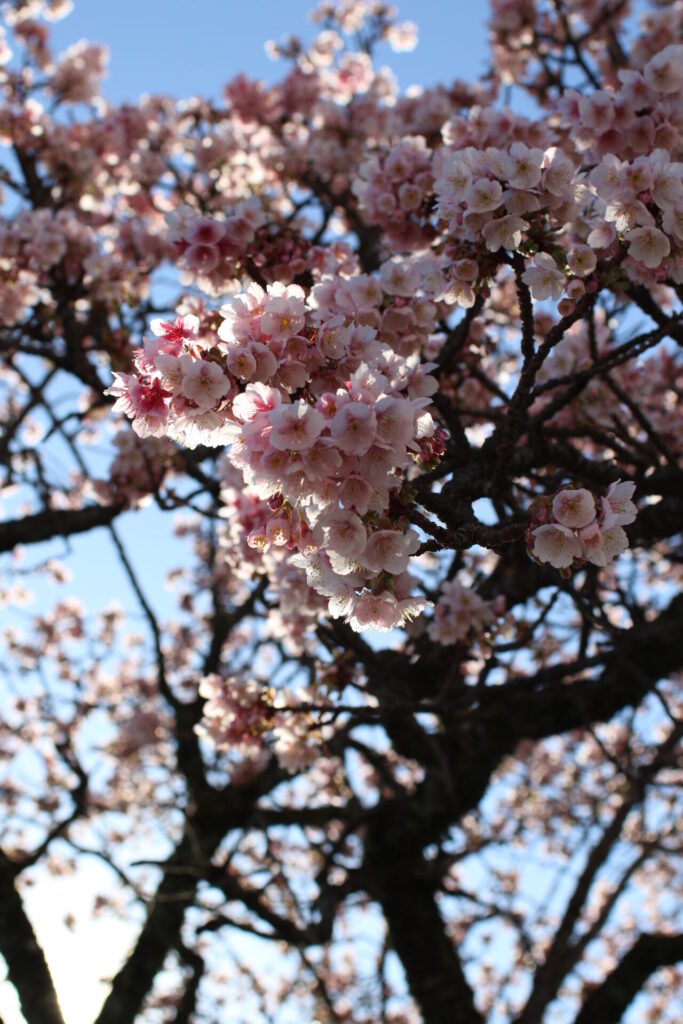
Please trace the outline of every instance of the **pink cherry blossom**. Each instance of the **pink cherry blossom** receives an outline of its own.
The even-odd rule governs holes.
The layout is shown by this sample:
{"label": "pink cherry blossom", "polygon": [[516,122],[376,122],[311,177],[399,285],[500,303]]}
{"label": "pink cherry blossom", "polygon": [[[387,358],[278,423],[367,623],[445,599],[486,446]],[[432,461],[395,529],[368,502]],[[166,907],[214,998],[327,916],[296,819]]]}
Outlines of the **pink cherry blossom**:
{"label": "pink cherry blossom", "polygon": [[556,568],[567,568],[572,565],[575,559],[581,557],[582,551],[580,540],[570,528],[557,524],[548,524],[535,529],[532,533],[533,543],[533,554],[541,562],[548,562]]}
{"label": "pink cherry blossom", "polygon": [[254,377],[257,368],[257,364],[253,354],[249,349],[240,347],[231,349],[226,358],[226,366],[230,373],[242,380],[249,380]]}
{"label": "pink cherry blossom", "polygon": [[590,172],[590,180],[600,196],[607,201],[614,199],[619,193],[622,183],[621,170],[624,163],[611,153],[605,155],[597,166]]}
{"label": "pink cherry blossom", "polygon": [[190,314],[181,317],[177,317],[172,323],[159,318],[150,320],[150,327],[154,335],[165,339],[171,342],[181,342],[185,340],[194,338],[197,335],[199,327],[199,320],[197,316]]}
{"label": "pink cherry blossom", "polygon": [[203,274],[208,274],[218,266],[220,259],[220,254],[217,246],[201,243],[197,243],[190,246],[184,251],[183,258],[185,265],[195,272]]}
{"label": "pink cherry blossom", "polygon": [[428,635],[434,640],[445,646],[453,645],[476,633],[481,633],[495,622],[496,612],[492,604],[486,601],[474,590],[465,586],[457,580],[447,580],[442,585],[440,595],[434,610],[434,616],[427,629]]}
{"label": "pink cherry blossom", "polygon": [[[655,160],[654,155],[651,160],[653,170],[651,191],[652,197],[659,207],[666,211],[683,200],[683,164],[679,162],[672,163],[668,159],[668,153],[664,151],[658,151],[661,157]],[[668,229],[663,224],[665,232]]]}
{"label": "pink cherry blossom", "polygon": [[597,262],[597,258],[590,246],[584,245],[576,245],[568,255],[568,265],[572,273],[580,277],[584,277],[592,273],[596,266]]}
{"label": "pink cherry blossom", "polygon": [[629,525],[635,521],[637,509],[632,500],[636,485],[631,481],[623,481],[618,480],[609,486],[606,496],[602,500],[602,526],[607,529],[611,527]]}
{"label": "pink cherry blossom", "polygon": [[298,285],[291,285],[286,287],[276,284],[268,287],[268,297],[265,303],[265,309],[261,318],[261,331],[270,337],[271,341],[281,341],[298,334],[305,324],[304,310],[304,292]]}
{"label": "pink cherry blossom", "polygon": [[551,299],[558,301],[562,296],[566,283],[566,278],[558,268],[553,258],[548,253],[540,252],[533,257],[533,266],[528,268],[522,275],[522,279],[530,287],[533,298],[539,300]]}
{"label": "pink cherry blossom", "polygon": [[364,455],[371,447],[375,439],[377,427],[377,420],[373,408],[361,402],[348,402],[336,414],[330,426],[330,433],[336,444],[340,449],[351,454]]}
{"label": "pink cherry blossom", "polygon": [[399,447],[410,447],[415,433],[415,410],[411,402],[391,396],[383,396],[374,407],[377,423],[376,438],[389,445]]}
{"label": "pink cherry blossom", "polygon": [[583,558],[593,564],[599,566],[606,566],[608,562],[608,558],[603,535],[600,525],[596,521],[585,527],[579,531],[579,537]]}
{"label": "pink cherry blossom", "polygon": [[324,421],[322,415],[314,408],[302,400],[289,405],[283,404],[270,411],[269,419],[273,428],[269,438],[270,443],[274,448],[300,450],[310,447],[320,435]]}
{"label": "pink cherry blossom", "polygon": [[669,255],[671,248],[669,239],[663,232],[656,228],[647,226],[633,229],[626,234],[626,239],[629,243],[629,255],[651,269],[659,266],[664,258]]}
{"label": "pink cherry blossom", "polygon": [[412,51],[417,44],[417,40],[418,36],[417,27],[413,22],[408,21],[391,25],[385,34],[384,38],[394,52],[405,52]]}
{"label": "pink cherry blossom", "polygon": [[384,290],[390,294],[409,297],[415,293],[419,280],[415,268],[399,257],[393,257],[388,261],[383,263],[380,269],[380,279]]}
{"label": "pink cherry blossom", "polygon": [[515,249],[519,246],[523,234],[529,227],[529,222],[520,217],[510,214],[490,221],[483,226],[482,231],[488,250],[495,252],[498,248]]}
{"label": "pink cherry blossom", "polygon": [[469,185],[465,194],[468,210],[474,213],[489,213],[498,208],[502,203],[502,187],[498,181],[480,177]]}
{"label": "pink cherry blossom", "polygon": [[282,397],[279,391],[258,382],[257,384],[248,384],[244,392],[236,397],[232,404],[233,413],[240,420],[247,422],[251,421],[261,413],[268,412],[281,404]]}
{"label": "pink cherry blossom", "polygon": [[358,600],[354,602],[353,609],[349,617],[349,623],[354,631],[361,632],[369,629],[384,632],[400,626],[403,621],[403,615],[398,602],[393,594],[386,592],[376,595],[366,591]]}
{"label": "pink cherry blossom", "polygon": [[604,133],[611,125],[614,117],[613,102],[613,96],[605,90],[598,90],[589,96],[581,96],[579,100],[579,111],[582,124],[598,134]]}
{"label": "pink cherry blossom", "polygon": [[344,508],[349,508],[355,510],[360,516],[364,515],[368,511],[373,492],[369,483],[360,476],[347,476],[340,489],[339,499]]}
{"label": "pink cherry blossom", "polygon": [[508,181],[513,187],[523,189],[533,188],[539,183],[541,176],[541,170],[544,154],[542,149],[536,148],[530,148],[521,142],[516,142],[511,145],[509,150],[510,160],[510,168],[506,176]]}
{"label": "pink cherry blossom", "polygon": [[410,555],[415,553],[419,545],[419,537],[415,531],[410,530],[405,533],[392,530],[380,530],[370,536],[361,557],[362,563],[369,568],[378,571],[385,571],[397,575],[406,571]]}
{"label": "pink cherry blossom", "polygon": [[560,525],[574,529],[579,529],[588,525],[595,517],[595,502],[591,493],[585,489],[577,489],[573,490],[562,490],[554,498],[552,504],[552,510],[554,518]]}
{"label": "pink cherry blossom", "polygon": [[614,525],[602,530],[603,545],[607,557],[608,563],[625,551],[629,546],[627,535],[620,525]]}
{"label": "pink cherry blossom", "polygon": [[643,69],[643,75],[648,85],[657,92],[664,93],[679,93],[683,87],[683,44],[673,44],[666,47],[649,60]]}
{"label": "pink cherry blossom", "polygon": [[332,550],[341,555],[352,557],[360,555],[366,546],[367,533],[361,519],[353,512],[341,509],[325,514],[318,522],[314,530],[314,535],[323,548]]}
{"label": "pink cherry blossom", "polygon": [[221,369],[216,363],[203,360],[193,360],[190,356],[182,355],[179,360],[182,376],[181,390],[183,395],[196,403],[199,407],[208,409],[213,407],[226,393],[230,387],[229,381]]}

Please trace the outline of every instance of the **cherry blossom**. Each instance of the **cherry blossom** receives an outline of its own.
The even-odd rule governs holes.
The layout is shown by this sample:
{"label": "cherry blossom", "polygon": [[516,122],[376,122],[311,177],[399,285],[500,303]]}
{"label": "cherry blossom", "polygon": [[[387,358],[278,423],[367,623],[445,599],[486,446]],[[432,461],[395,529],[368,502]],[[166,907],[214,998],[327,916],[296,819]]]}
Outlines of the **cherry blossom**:
{"label": "cherry blossom", "polygon": [[310,448],[320,435],[324,422],[323,417],[319,411],[302,401],[287,405],[280,405],[269,412],[269,422],[273,428],[269,436],[269,444],[278,449],[299,450]]}
{"label": "cherry blossom", "polygon": [[538,300],[552,299],[558,302],[565,290],[566,280],[551,256],[543,251],[533,257],[533,266],[527,269],[522,276],[524,281],[529,285],[533,297]]}
{"label": "cherry blossom", "polygon": [[643,76],[650,87],[658,92],[665,93],[678,93],[683,85],[683,44],[674,44],[666,47],[649,60],[643,69]]}
{"label": "cherry blossom", "polygon": [[443,582],[440,595],[434,610],[434,615],[428,626],[428,633],[431,638],[443,645],[450,646],[485,631],[495,622],[496,612],[492,603],[485,601],[471,588],[467,587],[457,580]]}
{"label": "cherry blossom", "polygon": [[574,532],[567,527],[559,524],[548,524],[537,528],[533,533],[534,542],[533,549],[534,556],[543,562],[548,562],[556,568],[567,568],[572,565],[575,559],[581,557],[581,542]]}
{"label": "cherry blossom", "polygon": [[602,500],[602,523],[605,528],[628,525],[635,521],[637,510],[635,504],[631,501],[636,485],[631,481],[622,482],[618,480],[608,487],[606,495]]}
{"label": "cherry blossom", "polygon": [[180,370],[182,374],[181,390],[183,395],[194,402],[201,408],[211,408],[230,388],[229,382],[220,367],[215,363],[204,360],[195,361],[187,355],[182,355],[179,360]]}
{"label": "cherry blossom", "polygon": [[585,489],[578,489],[574,490],[562,490],[554,498],[552,504],[552,512],[555,519],[560,525],[574,529],[579,529],[589,524],[595,518],[595,502],[590,492]]}
{"label": "cherry blossom", "polygon": [[664,233],[653,227],[646,226],[635,228],[627,233],[625,237],[629,243],[629,255],[638,260],[650,268],[655,268],[659,266],[664,258],[669,255],[671,250],[670,241]]}
{"label": "cherry blossom", "polygon": [[532,522],[527,532],[527,544],[530,555],[541,563],[548,562],[553,566],[565,571],[580,564],[584,560],[601,567],[607,566],[630,545],[622,526],[635,522],[637,509],[631,499],[635,490],[635,482],[618,480],[610,485],[605,496],[596,500],[593,494],[585,488],[568,488],[558,491],[552,499],[542,498],[531,507]]}

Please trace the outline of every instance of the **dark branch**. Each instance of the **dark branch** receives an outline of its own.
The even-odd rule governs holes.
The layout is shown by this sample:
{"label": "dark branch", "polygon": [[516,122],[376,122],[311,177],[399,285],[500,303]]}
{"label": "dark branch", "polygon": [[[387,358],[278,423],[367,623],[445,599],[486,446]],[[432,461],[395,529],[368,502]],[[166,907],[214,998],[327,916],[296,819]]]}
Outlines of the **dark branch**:
{"label": "dark branch", "polygon": [[65,1024],[45,956],[24,908],[21,897],[16,887],[17,869],[5,855],[0,852],[0,951],[7,965],[8,976],[18,995],[22,1012],[28,1024]]}
{"label": "dark branch", "polygon": [[96,505],[74,510],[64,510],[46,511],[20,519],[0,522],[0,552],[11,551],[17,544],[30,544],[43,542],[58,536],[67,536],[88,531],[97,527],[110,524],[123,510],[123,505],[109,506],[100,506]]}
{"label": "dark branch", "polygon": [[575,1020],[575,1024],[618,1024],[626,1010],[650,975],[660,967],[671,965],[683,959],[683,935],[644,934],[640,936],[618,965],[588,997]]}

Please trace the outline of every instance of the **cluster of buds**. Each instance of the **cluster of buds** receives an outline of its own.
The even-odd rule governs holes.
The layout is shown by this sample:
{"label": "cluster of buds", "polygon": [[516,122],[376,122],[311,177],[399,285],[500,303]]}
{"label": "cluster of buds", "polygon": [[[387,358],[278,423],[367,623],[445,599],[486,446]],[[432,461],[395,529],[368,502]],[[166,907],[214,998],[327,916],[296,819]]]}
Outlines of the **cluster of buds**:
{"label": "cluster of buds", "polygon": [[588,489],[567,487],[560,490],[552,497],[544,496],[536,500],[531,508],[531,522],[526,533],[527,551],[536,563],[549,563],[560,570],[564,577],[569,577],[571,569],[580,568],[586,561],[602,568],[611,562],[629,546],[626,534],[622,527],[634,522],[638,510],[631,499],[635,489],[635,483],[617,481],[609,486],[606,496],[597,499]]}
{"label": "cluster of buds", "polygon": [[423,437],[418,440],[419,451],[413,455],[413,459],[420,468],[428,472],[434,469],[439,463],[445,454],[446,450],[446,445],[449,439],[449,435],[448,431],[441,427],[436,427],[433,434],[428,437]]}

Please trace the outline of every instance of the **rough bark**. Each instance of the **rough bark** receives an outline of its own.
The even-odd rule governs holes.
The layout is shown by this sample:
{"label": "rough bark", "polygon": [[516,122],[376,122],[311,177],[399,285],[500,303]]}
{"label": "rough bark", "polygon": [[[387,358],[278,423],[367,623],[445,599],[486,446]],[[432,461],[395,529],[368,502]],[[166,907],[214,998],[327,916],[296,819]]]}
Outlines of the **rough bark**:
{"label": "rough bark", "polygon": [[17,544],[32,544],[46,541],[58,536],[66,536],[91,530],[99,526],[108,525],[123,511],[122,506],[99,506],[95,505],[75,510],[50,510],[20,519],[0,522],[0,552],[11,551]]}

